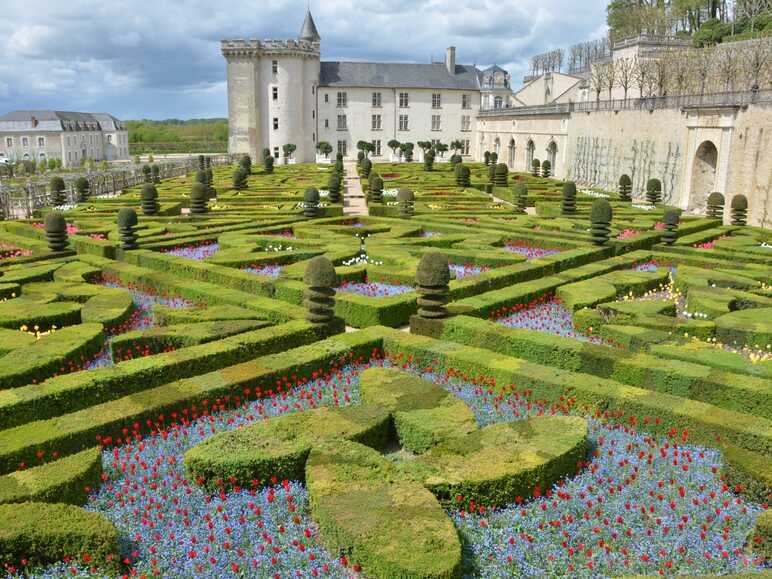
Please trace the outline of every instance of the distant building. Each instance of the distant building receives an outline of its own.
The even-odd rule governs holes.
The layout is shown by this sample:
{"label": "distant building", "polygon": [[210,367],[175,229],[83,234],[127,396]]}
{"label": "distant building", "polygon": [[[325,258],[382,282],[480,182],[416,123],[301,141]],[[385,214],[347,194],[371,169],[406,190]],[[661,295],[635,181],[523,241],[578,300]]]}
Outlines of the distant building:
{"label": "distant building", "polygon": [[68,167],[78,166],[84,158],[96,161],[125,160],[129,158],[128,132],[122,122],[113,116],[105,113],[85,113],[44,110],[31,111],[14,111],[0,117],[0,156],[10,160],[28,160],[38,162],[51,159],[61,159],[63,166]]}

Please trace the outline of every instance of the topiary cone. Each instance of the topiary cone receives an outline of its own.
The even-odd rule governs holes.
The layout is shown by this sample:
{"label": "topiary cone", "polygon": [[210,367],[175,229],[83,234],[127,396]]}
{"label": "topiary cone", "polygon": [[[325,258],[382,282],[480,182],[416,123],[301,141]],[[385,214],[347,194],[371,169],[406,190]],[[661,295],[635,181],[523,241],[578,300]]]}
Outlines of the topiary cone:
{"label": "topiary cone", "polygon": [[747,223],[747,218],[748,200],[744,195],[738,194],[733,197],[731,203],[731,224],[735,226],[745,226]]}
{"label": "topiary cone", "polygon": [[653,205],[661,203],[662,197],[662,189],[661,180],[654,178],[648,180],[647,185],[646,198],[649,203]]}
{"label": "topiary cone", "polygon": [[319,206],[320,200],[320,196],[318,190],[314,188],[308,188],[304,194],[304,205],[303,216],[306,218],[315,218],[321,216],[321,210]]}
{"label": "topiary cone", "polygon": [[425,153],[424,158],[424,171],[433,171],[433,167],[435,159],[434,151],[430,150]]}
{"label": "topiary cone", "polygon": [[54,252],[64,251],[69,244],[66,226],[66,222],[62,214],[56,211],[52,211],[46,215],[44,222],[44,227],[46,239],[50,250]]}
{"label": "topiary cone", "polygon": [[618,191],[620,199],[628,202],[632,200],[632,180],[627,174],[623,174],[619,179],[619,189]]}
{"label": "topiary cone", "polygon": [[208,197],[208,193],[206,185],[199,183],[194,183],[191,189],[190,196],[190,210],[192,214],[205,214],[208,210],[207,203]]}
{"label": "topiary cone", "polygon": [[507,165],[503,163],[496,164],[494,179],[495,186],[500,187],[506,187],[508,184],[508,169]]}
{"label": "topiary cone", "polygon": [[152,184],[145,184],[140,193],[140,203],[143,214],[148,215],[154,215],[159,212],[158,193],[156,187]]}
{"label": "topiary cone", "polygon": [[672,245],[676,241],[680,215],[680,210],[672,207],[667,207],[664,211],[663,215],[664,231],[661,237],[662,241],[668,245]]}
{"label": "topiary cone", "polygon": [[399,206],[399,216],[403,218],[411,218],[414,214],[414,208],[415,196],[412,190],[408,189],[400,189],[397,195],[397,199]]}
{"label": "topiary cone", "polygon": [[447,256],[437,251],[431,251],[423,255],[416,272],[416,278],[419,296],[417,301],[418,307],[418,317],[426,319],[441,319],[448,316],[448,312],[445,306],[449,300],[449,289],[450,273]]}
{"label": "topiary cone", "polygon": [[335,172],[331,172],[328,182],[329,199],[331,203],[341,203],[341,197],[340,193],[341,187],[341,183],[340,176]]}
{"label": "topiary cone", "polygon": [[60,177],[53,177],[50,181],[49,185],[52,205],[57,206],[64,205],[66,202],[66,188],[64,180]]}
{"label": "topiary cone", "polygon": [[495,183],[495,179],[496,169],[497,165],[491,163],[488,167],[488,181],[491,183]]}
{"label": "topiary cone", "polygon": [[713,219],[719,219],[723,221],[725,198],[720,192],[713,192],[708,196],[707,203],[707,216]]}
{"label": "topiary cone", "polygon": [[566,181],[563,186],[562,191],[562,204],[561,209],[563,215],[572,215],[576,213],[576,184],[572,181]]}
{"label": "topiary cone", "polygon": [[370,180],[370,197],[373,203],[383,204],[383,179],[377,174],[373,174],[373,176]]}
{"label": "topiary cone", "polygon": [[307,287],[304,291],[304,306],[307,311],[305,320],[315,325],[322,325],[332,322],[335,317],[334,313],[336,288],[338,284],[338,278],[333,265],[325,256],[318,256],[310,259],[306,267],[303,280]]}
{"label": "topiary cone", "polygon": [[121,243],[121,248],[125,250],[132,250],[137,248],[137,237],[135,228],[138,223],[138,218],[136,212],[130,208],[121,208],[117,215],[117,222]]}
{"label": "topiary cone", "polygon": [[612,207],[606,199],[597,199],[592,203],[591,214],[591,238],[593,243],[597,245],[604,245],[608,241],[610,233],[610,226],[612,218]]}
{"label": "topiary cone", "polygon": [[372,170],[372,163],[368,158],[363,159],[361,166],[362,174],[363,178],[368,178]]}
{"label": "topiary cone", "polygon": [[551,163],[549,160],[545,160],[542,162],[541,169],[541,176],[544,177],[550,177],[551,175]]}

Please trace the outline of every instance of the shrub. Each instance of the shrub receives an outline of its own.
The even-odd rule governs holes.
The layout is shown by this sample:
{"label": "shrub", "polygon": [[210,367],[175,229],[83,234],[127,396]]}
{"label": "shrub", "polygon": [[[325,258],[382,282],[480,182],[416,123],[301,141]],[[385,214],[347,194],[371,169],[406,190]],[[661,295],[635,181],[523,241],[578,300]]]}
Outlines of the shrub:
{"label": "shrub", "polygon": [[336,161],[334,170],[338,173],[341,178],[342,178],[345,172],[343,161],[342,159],[337,159]]}
{"label": "shrub", "polygon": [[497,164],[498,160],[498,154],[495,152],[491,152],[490,159],[491,164]]}
{"label": "shrub", "polygon": [[413,143],[408,142],[400,144],[400,149],[406,162],[412,162],[413,158],[413,153],[414,147]]}
{"label": "shrub", "polygon": [[661,203],[662,199],[662,189],[661,180],[654,178],[650,178],[647,182],[646,198],[649,203],[655,205],[653,204]]}
{"label": "shrub", "polygon": [[143,177],[145,183],[151,183],[153,182],[152,175],[152,170],[150,165],[149,164],[145,164],[142,168]]}
{"label": "shrub", "polygon": [[591,208],[591,238],[593,243],[597,245],[603,245],[607,243],[610,233],[610,226],[612,219],[612,210],[611,206],[607,200],[601,198],[594,201]]}
{"label": "shrub", "polygon": [[248,172],[242,165],[234,171],[232,180],[233,184],[233,189],[240,191],[245,190],[248,185]]}
{"label": "shrub", "polygon": [[488,167],[488,180],[491,184],[495,182],[496,165],[491,163]]}
{"label": "shrub", "polygon": [[206,169],[201,169],[196,172],[195,178],[195,182],[204,185],[208,185],[208,178],[207,174]]}
{"label": "shrub", "polygon": [[206,186],[200,183],[194,183],[190,192],[190,212],[193,214],[205,214],[208,210],[207,204],[208,198],[208,192]]}
{"label": "shrub", "polygon": [[45,236],[50,250],[53,252],[64,251],[69,243],[66,228],[66,222],[63,215],[59,212],[53,211],[46,215],[44,223]]}
{"label": "shrub", "polygon": [[431,150],[427,150],[424,155],[424,171],[433,171],[433,169],[435,158],[435,153]]}
{"label": "shrub", "polygon": [[137,236],[135,230],[138,220],[136,212],[131,208],[121,208],[117,215],[117,221],[121,242],[122,249],[127,250],[132,250],[137,248]]}
{"label": "shrub", "polygon": [[383,204],[383,181],[381,177],[376,173],[372,173],[369,183],[369,189],[370,197],[373,203]]}
{"label": "shrub", "polygon": [[160,173],[160,168],[157,164],[153,164],[151,167],[152,181],[154,183],[159,183],[161,182]]}
{"label": "shrub", "polygon": [[364,151],[360,150],[359,150],[357,154],[357,165],[361,170],[363,162],[364,161],[366,157]]}
{"label": "shrub", "polygon": [[724,196],[719,192],[713,192],[708,196],[707,203],[707,216],[710,218],[723,220],[723,217],[725,200]]}
{"label": "shrub", "polygon": [[198,160],[198,169],[202,171],[205,169],[205,156],[203,155],[198,155],[197,162]]}
{"label": "shrub", "polygon": [[548,160],[544,160],[541,165],[541,176],[544,177],[550,177],[552,173],[551,172],[551,162]]}
{"label": "shrub", "polygon": [[158,193],[156,187],[152,184],[144,184],[140,194],[140,203],[143,214],[148,215],[156,215],[160,209],[158,201]]}
{"label": "shrub", "polygon": [[83,177],[78,177],[75,182],[75,187],[77,202],[85,202],[89,198],[90,188],[90,184],[87,178]]}
{"label": "shrub", "polygon": [[514,203],[517,212],[522,214],[526,213],[528,190],[524,181],[519,180],[514,183],[513,190]]}
{"label": "shrub", "polygon": [[249,154],[244,154],[239,160],[240,167],[244,169],[247,174],[251,173],[252,160]]}
{"label": "shrub", "polygon": [[453,154],[450,158],[449,162],[450,162],[451,166],[455,168],[458,164],[462,163],[463,160],[460,154]]}
{"label": "shrub", "polygon": [[64,180],[60,177],[53,177],[50,182],[49,186],[52,205],[57,206],[63,205],[67,202]]}
{"label": "shrub", "polygon": [[534,158],[532,161],[531,166],[531,172],[532,176],[537,177],[540,175],[540,170],[541,164],[539,160],[539,159]]}
{"label": "shrub", "polygon": [[456,163],[453,168],[456,184],[457,186],[462,187],[468,187],[468,183],[465,183],[464,176],[464,168],[469,169],[461,162]]}
{"label": "shrub", "polygon": [[490,165],[491,161],[491,154],[489,151],[485,151],[484,154],[484,162],[486,166]]}
{"label": "shrub", "polygon": [[283,145],[282,149],[285,158],[292,158],[292,156],[297,149],[296,145],[292,143],[288,143]]}
{"label": "shrub", "polygon": [[274,160],[273,156],[269,154],[269,156],[265,157],[263,161],[263,166],[265,174],[272,174],[274,169]]}
{"label": "shrub", "polygon": [[620,199],[624,201],[628,202],[632,200],[632,181],[628,174],[624,174],[619,178],[618,185],[618,191]]}
{"label": "shrub", "polygon": [[744,195],[740,194],[733,197],[731,203],[731,224],[735,226],[745,226],[747,223],[747,218],[748,200]]}
{"label": "shrub", "polygon": [[272,157],[272,156],[271,152],[269,148],[264,148],[262,151],[262,157],[263,163],[267,158]]}
{"label": "shrub", "polygon": [[307,311],[306,320],[310,323],[317,325],[331,323],[334,318],[335,298],[335,289],[338,285],[338,278],[332,262],[324,256],[316,256],[309,261],[306,267],[303,280],[307,287],[304,291],[304,305]]}
{"label": "shrub", "polygon": [[320,196],[318,190],[314,188],[308,188],[304,194],[304,205],[303,216],[306,218],[312,218],[319,217],[322,212],[319,206],[320,200]]}
{"label": "shrub", "polygon": [[675,241],[677,237],[677,232],[680,216],[680,210],[673,207],[668,207],[664,209],[663,220],[665,228],[661,240],[668,245],[672,245]]}
{"label": "shrub", "polygon": [[341,178],[337,172],[333,171],[330,175],[328,182],[329,199],[331,203],[341,203]]}
{"label": "shrub", "polygon": [[427,319],[440,319],[447,317],[447,310],[445,306],[449,300],[449,288],[450,274],[448,257],[443,253],[436,251],[430,251],[423,255],[417,269],[416,275],[419,297],[417,301],[418,307],[418,316]]}
{"label": "shrub", "polygon": [[368,178],[372,170],[372,163],[369,158],[364,158],[361,164],[361,173],[364,178]]}
{"label": "shrub", "polygon": [[564,183],[562,190],[562,204],[561,209],[563,215],[572,215],[576,213],[576,184],[572,181],[568,181]]}
{"label": "shrub", "polygon": [[397,199],[399,206],[399,216],[403,218],[411,218],[414,214],[414,208],[415,196],[412,190],[405,188],[398,190]]}
{"label": "shrub", "polygon": [[498,187],[507,187],[508,183],[508,169],[507,165],[503,163],[496,164],[494,179],[494,184]]}
{"label": "shrub", "polygon": [[332,145],[326,141],[320,141],[317,147],[320,153],[322,153],[326,159],[333,150]]}

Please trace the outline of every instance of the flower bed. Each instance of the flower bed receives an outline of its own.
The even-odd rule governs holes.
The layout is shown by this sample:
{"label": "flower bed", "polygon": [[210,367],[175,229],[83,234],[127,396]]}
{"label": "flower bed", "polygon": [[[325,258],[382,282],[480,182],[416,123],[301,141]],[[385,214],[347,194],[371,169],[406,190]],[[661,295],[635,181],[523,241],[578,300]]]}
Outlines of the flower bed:
{"label": "flower bed", "polygon": [[216,254],[219,250],[219,243],[215,242],[205,242],[205,243],[181,246],[168,250],[163,251],[163,253],[195,260],[204,260]]}
{"label": "flower bed", "polygon": [[283,268],[283,266],[275,264],[254,264],[240,268],[244,271],[258,275],[273,278],[278,278]]}
{"label": "flower bed", "polygon": [[414,291],[414,287],[398,284],[392,284],[381,282],[369,282],[366,280],[363,282],[345,282],[338,287],[338,291],[357,294],[364,296],[378,298],[395,296]]}
{"label": "flower bed", "polygon": [[539,246],[531,242],[523,240],[515,240],[513,241],[507,241],[503,247],[507,250],[522,255],[528,259],[536,259],[550,255],[558,254],[561,251],[557,249],[550,249]]}
{"label": "flower bed", "polygon": [[507,327],[532,330],[549,333],[560,336],[596,343],[602,343],[598,338],[585,335],[575,330],[573,324],[573,316],[570,310],[557,298],[546,296],[525,304],[519,304],[509,308],[510,312],[496,319],[497,323]]}
{"label": "flower bed", "polygon": [[490,270],[489,266],[479,266],[468,264],[462,264],[450,263],[449,266],[451,272],[455,274],[457,280],[459,280],[474,276]]}

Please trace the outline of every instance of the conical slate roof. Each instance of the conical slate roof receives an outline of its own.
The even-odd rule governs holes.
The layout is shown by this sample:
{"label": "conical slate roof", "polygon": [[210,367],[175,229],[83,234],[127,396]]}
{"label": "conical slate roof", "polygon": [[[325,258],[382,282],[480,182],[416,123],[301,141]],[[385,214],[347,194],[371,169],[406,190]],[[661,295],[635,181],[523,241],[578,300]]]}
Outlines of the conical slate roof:
{"label": "conical slate roof", "polygon": [[312,16],[310,10],[306,14],[299,36],[299,40],[315,42],[320,42],[320,37]]}

